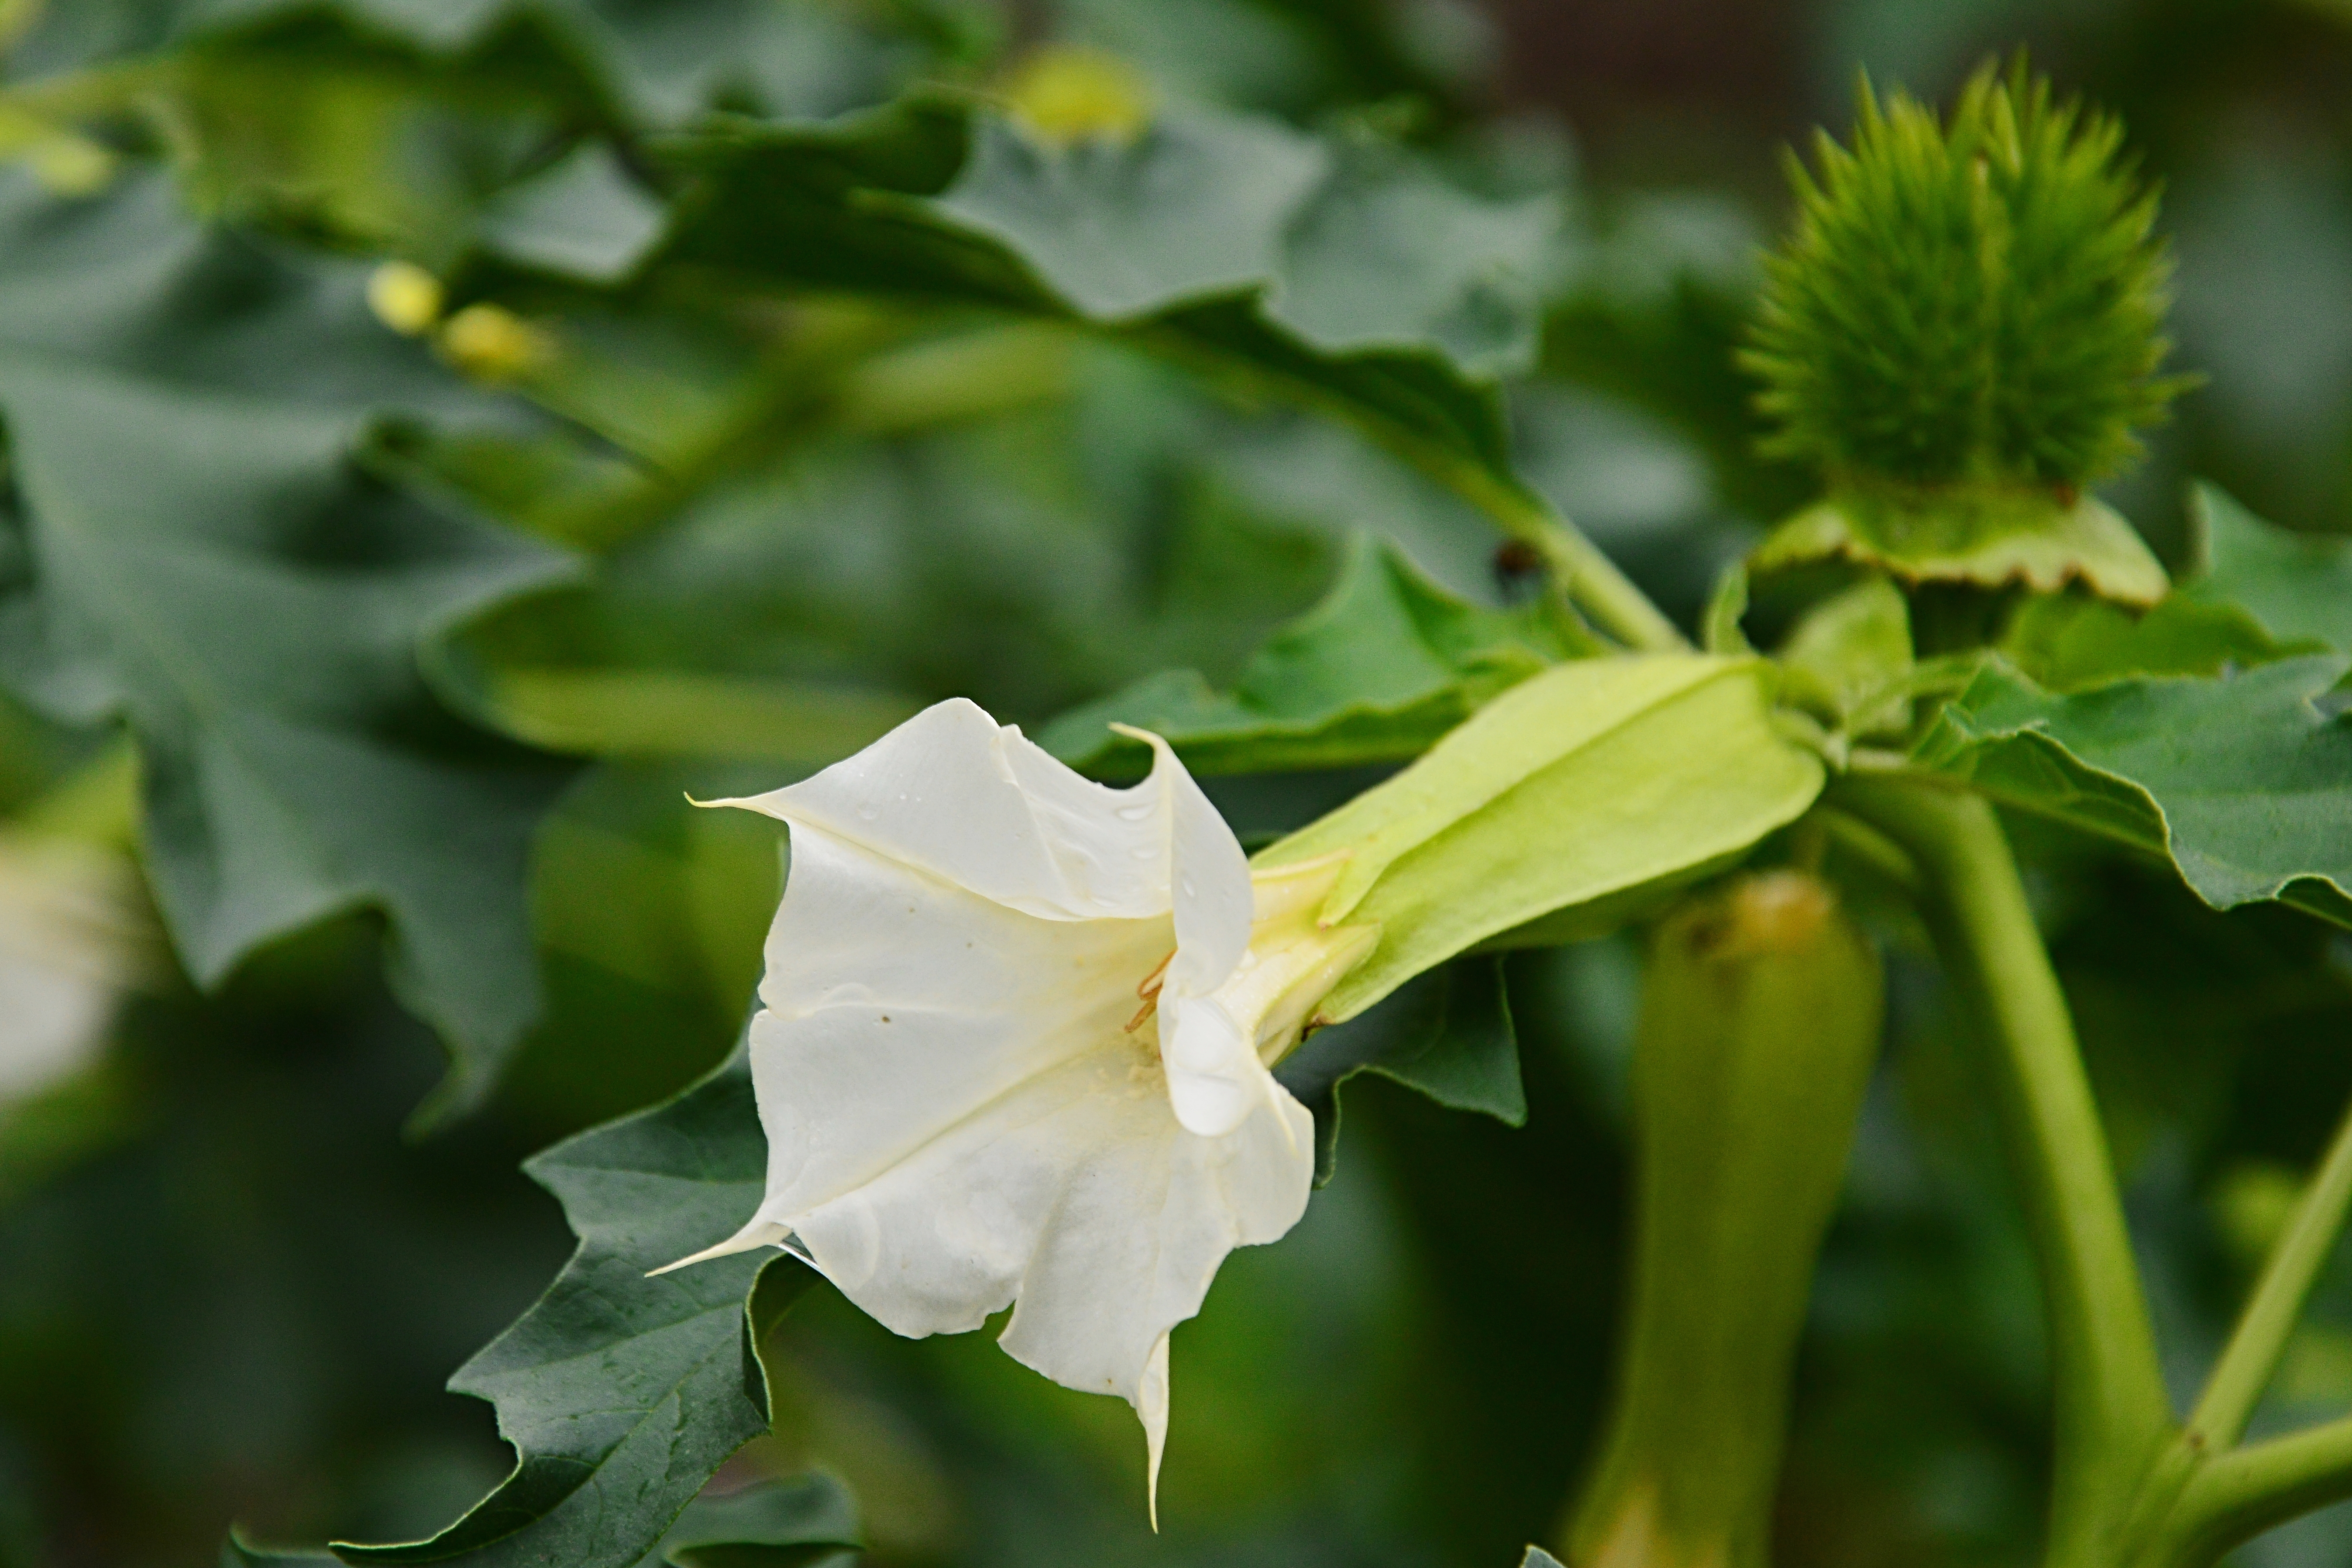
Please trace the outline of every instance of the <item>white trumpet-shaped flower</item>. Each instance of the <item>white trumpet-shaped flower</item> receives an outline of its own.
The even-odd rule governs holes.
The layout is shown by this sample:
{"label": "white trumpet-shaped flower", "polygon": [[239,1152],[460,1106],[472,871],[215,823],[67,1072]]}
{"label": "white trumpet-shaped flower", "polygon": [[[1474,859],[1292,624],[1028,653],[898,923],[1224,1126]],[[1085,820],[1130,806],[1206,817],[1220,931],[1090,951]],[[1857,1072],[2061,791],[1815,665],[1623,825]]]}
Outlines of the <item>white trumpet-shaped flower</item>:
{"label": "white trumpet-shaped flower", "polygon": [[930,707],[860,753],[791,787],[734,802],[792,826],[788,887],[772,929],[749,1051],[770,1160],[764,1201],[737,1236],[682,1263],[771,1244],[802,1252],[858,1307],[905,1336],[968,1331],[1013,1304],[1000,1343],[1017,1359],[1069,1387],[1125,1396],[1144,1424],[1154,1491],[1168,1417],[1168,1333],[1195,1312],[1229,1250],[1277,1239],[1301,1217],[1312,1179],[1312,1119],[1267,1070],[1309,1020],[1313,1006],[1377,940],[1371,927],[1319,928],[1314,917],[1340,869],[1332,858],[1253,878],[1236,837],[1162,741],[1147,779],[1123,791],[1087,781],[968,700]]}

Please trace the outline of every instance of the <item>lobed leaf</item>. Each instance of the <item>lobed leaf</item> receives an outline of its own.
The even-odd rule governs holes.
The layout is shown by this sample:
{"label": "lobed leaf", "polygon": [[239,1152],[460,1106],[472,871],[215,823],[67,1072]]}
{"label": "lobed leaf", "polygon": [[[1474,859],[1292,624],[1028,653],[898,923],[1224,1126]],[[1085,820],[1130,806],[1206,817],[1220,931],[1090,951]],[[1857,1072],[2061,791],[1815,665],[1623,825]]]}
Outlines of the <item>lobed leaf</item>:
{"label": "lobed leaf", "polygon": [[2352,657],[2320,653],[2217,678],[2136,678],[2071,695],[2053,695],[2000,662],[1989,665],[1951,701],[1912,752],[1915,764],[1966,783],[1993,798],[2169,858],[2192,889],[2217,909],[2274,899],[2348,925],[2352,920],[2352,736],[2336,693]]}
{"label": "lobed leaf", "polygon": [[1405,983],[1382,1004],[1356,1017],[1316,1030],[1274,1069],[1277,1080],[1315,1115],[1317,1185],[1326,1184],[1334,1173],[1340,1119],[1339,1089],[1359,1073],[1372,1072],[1410,1087],[1451,1109],[1486,1113],[1517,1128],[1526,1121],[1527,1105],[1501,958],[1475,955],[1455,961]]}
{"label": "lobed leaf", "polygon": [[1058,718],[1039,733],[1040,743],[1076,767],[1100,773],[1139,774],[1150,765],[1148,747],[1108,731],[1114,721],[1163,735],[1197,773],[1214,773],[1336,766],[1408,759],[1423,752],[1492,697],[1569,652],[1538,610],[1495,611],[1465,603],[1432,582],[1395,546],[1357,534],[1334,587],[1321,603],[1272,637],[1246,664],[1230,693],[1219,693],[1195,670],[1158,674]]}
{"label": "lobed leaf", "polygon": [[670,1568],[799,1568],[862,1550],[863,1538],[854,1501],[841,1484],[822,1474],[753,1486],[724,1496],[701,1495],[689,1506],[651,1556]]}
{"label": "lobed leaf", "polygon": [[1131,143],[1096,140],[1061,147],[943,95],[915,93],[885,109],[818,126],[719,124],[663,143],[664,160],[690,182],[667,259],[757,281],[901,294],[1065,318],[1268,392],[1336,411],[1453,485],[1493,491],[1525,511],[1548,510],[1512,473],[1494,374],[1526,363],[1536,343],[1536,298],[1559,217],[1551,204],[1490,204],[1444,185],[1401,154],[1343,155],[1267,123],[1201,110],[1162,118]]}
{"label": "lobed leaf", "polygon": [[16,485],[14,564],[0,593],[0,673],[48,711],[84,721],[117,714],[138,740],[144,764],[145,858],[175,946],[199,983],[216,984],[255,949],[333,913],[372,907],[388,918],[394,986],[449,1042],[453,1067],[428,1110],[476,1102],[540,1006],[522,883],[530,830],[568,771],[465,728],[435,702],[417,676],[416,644],[449,622],[572,569],[562,553],[424,504],[373,477],[358,464],[378,398],[431,405],[462,396],[416,353],[365,316],[357,268],[338,262],[307,266],[199,229],[174,212],[162,182],[145,179],[79,205],[41,201],[17,185],[0,194],[0,229],[11,239],[0,268],[0,391]]}
{"label": "lobed leaf", "polygon": [[2102,600],[2078,595],[2037,596],[2024,601],[2005,629],[1999,645],[2003,654],[2038,683],[2054,691],[2072,691],[2139,676],[2194,675],[2210,677],[2321,649],[2318,642],[2279,643],[2238,605],[2174,593],[2137,616]]}
{"label": "lobed leaf", "polygon": [[769,1426],[768,1382],[757,1346],[763,1332],[816,1282],[815,1273],[790,1257],[739,1255],[650,1279],[646,1272],[692,1250],[697,1237],[726,1229],[759,1201],[766,1162],[746,1060],[741,1055],[668,1103],[581,1134],[531,1159],[525,1169],[560,1201],[581,1245],[543,1298],[453,1376],[450,1388],[491,1401],[518,1459],[513,1474],[459,1520],[428,1540],[399,1544],[335,1546],[346,1563],[563,1564],[568,1568],[632,1568],[655,1547],[724,1459]]}
{"label": "lobed leaf", "polygon": [[2189,504],[2200,568],[2185,590],[2199,601],[2241,608],[2273,637],[2284,643],[2313,642],[2352,652],[2352,539],[2295,532],[2265,521],[2213,485],[2200,482],[2191,487]]}

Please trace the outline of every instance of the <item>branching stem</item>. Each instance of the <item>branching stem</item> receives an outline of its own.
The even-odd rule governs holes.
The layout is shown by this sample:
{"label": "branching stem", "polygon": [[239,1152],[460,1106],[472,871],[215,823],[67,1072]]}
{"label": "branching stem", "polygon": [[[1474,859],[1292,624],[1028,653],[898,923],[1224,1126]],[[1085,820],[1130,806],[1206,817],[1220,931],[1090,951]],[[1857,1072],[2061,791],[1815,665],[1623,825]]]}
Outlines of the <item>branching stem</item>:
{"label": "branching stem", "polygon": [[2352,1115],[2348,1115],[2301,1200],[2284,1235],[2279,1239],[2189,1421],[2187,1436],[2194,1446],[2214,1454],[2238,1442],[2283,1353],[2318,1273],[2332,1253],[2352,1200]]}
{"label": "branching stem", "polygon": [[2159,1543],[2141,1561],[2171,1568],[2205,1568],[2228,1551],[2278,1524],[2352,1496],[2352,1415],[2298,1432],[2265,1440],[2207,1459],[2194,1470],[2164,1527]]}
{"label": "branching stem", "polygon": [[2282,1356],[2317,1276],[2331,1255],[2352,1203],[2352,1113],[2347,1115],[2270,1258],[2185,1429],[2151,1472],[2129,1533],[2137,1549],[2130,1560],[2137,1568],[2199,1568],[2260,1531],[2317,1506],[2352,1495],[2352,1418],[2242,1448],[2235,1448]]}

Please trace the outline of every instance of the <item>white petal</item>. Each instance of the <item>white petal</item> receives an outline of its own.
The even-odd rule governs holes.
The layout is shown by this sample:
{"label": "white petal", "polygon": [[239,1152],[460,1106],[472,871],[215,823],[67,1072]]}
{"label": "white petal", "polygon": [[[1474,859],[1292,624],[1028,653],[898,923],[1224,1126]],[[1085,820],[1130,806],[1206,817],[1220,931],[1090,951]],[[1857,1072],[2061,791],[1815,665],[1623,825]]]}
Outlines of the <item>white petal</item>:
{"label": "white petal", "polygon": [[1276,1240],[1303,1215],[1312,1177],[1312,1120],[1279,1086],[1231,1135],[1204,1139],[1172,1127],[1165,1104],[1129,1099],[1134,1123],[1101,1123],[1094,1152],[1066,1173],[1055,1217],[1020,1285],[1018,1304],[1001,1342],[1018,1359],[1066,1385],[1119,1393],[1149,1417],[1144,1387],[1154,1347],[1171,1327],[1196,1313],[1218,1267],[1232,1247]]}
{"label": "white petal", "polygon": [[771,1152],[764,1220],[782,1224],[880,1174],[972,1114],[1066,1061],[1114,1041],[1132,1058],[1145,1047],[1121,1028],[1137,1008],[1136,984],[1169,949],[1170,919],[1054,921],[1014,910],[810,826],[796,827],[788,890],[772,927],[751,1047],[757,1096]]}
{"label": "white petal", "polygon": [[1162,739],[1145,731],[1121,729],[1154,747],[1154,777],[1167,780],[1174,879],[1173,912],[1177,943],[1160,997],[1160,1037],[1170,1100],[1180,1122],[1192,1132],[1214,1138],[1231,1132],[1271,1091],[1271,1079],[1255,1055],[1255,1043],[1208,994],[1234,975],[1249,946],[1256,900],[1245,856],[1228,825]]}
{"label": "white petal", "polygon": [[1136,1411],[1145,1429],[1147,1443],[1147,1512],[1153,1531],[1158,1531],[1156,1497],[1158,1478],[1161,1468],[1169,1415],[1169,1334],[1163,1333],[1156,1342],[1149,1358],[1135,1403]]}
{"label": "white petal", "polygon": [[1204,1140],[1177,1127],[1149,1061],[1125,1038],[1024,1083],[864,1184],[805,1214],[780,1215],[845,1296],[896,1331],[912,1336],[971,1329],[1018,1297],[1002,1343],[1017,1359],[1070,1387],[1127,1397],[1150,1422],[1147,1383],[1155,1347],[1172,1326],[1196,1313],[1218,1267],[1232,1247],[1276,1240],[1303,1214],[1312,1177],[1312,1118],[1278,1089],[1230,1136]]}
{"label": "white petal", "polygon": [[1160,1038],[1170,1101],[1179,1121],[1187,1131],[1204,1137],[1220,1137],[1234,1131],[1273,1090],[1273,1079],[1258,1056],[1254,1041],[1216,998],[1181,996],[1164,992],[1160,1004]]}
{"label": "white petal", "polygon": [[715,803],[740,805],[856,842],[997,902],[1049,919],[1139,918],[1168,912],[1172,900],[1169,814],[1171,778],[1183,776],[1171,756],[1131,789],[1117,790],[1087,780],[967,700],[953,699],[927,709],[866,749],[801,783],[759,796]]}
{"label": "white petal", "polygon": [[1174,1125],[1155,1074],[1136,1071],[1137,1052],[1123,1041],[1028,1082],[863,1185],[787,1222],[821,1270],[856,1305],[898,1332],[911,1336],[970,1330],[1018,1297],[1002,1343],[1017,1359],[1072,1388],[1119,1394],[1143,1412],[1153,1347],[1174,1324],[1195,1314],[1223,1258],[1234,1247],[1276,1240],[1303,1214],[1312,1176],[1312,1118],[1294,1100],[1267,1101],[1232,1136],[1209,1141]]}
{"label": "white petal", "polygon": [[1147,736],[1157,753],[1152,779],[1164,779],[1169,800],[1172,847],[1172,899],[1178,950],[1168,973],[1168,986],[1180,994],[1203,995],[1232,975],[1249,945],[1255,902],[1247,859],[1231,828],[1165,742],[1157,736]]}

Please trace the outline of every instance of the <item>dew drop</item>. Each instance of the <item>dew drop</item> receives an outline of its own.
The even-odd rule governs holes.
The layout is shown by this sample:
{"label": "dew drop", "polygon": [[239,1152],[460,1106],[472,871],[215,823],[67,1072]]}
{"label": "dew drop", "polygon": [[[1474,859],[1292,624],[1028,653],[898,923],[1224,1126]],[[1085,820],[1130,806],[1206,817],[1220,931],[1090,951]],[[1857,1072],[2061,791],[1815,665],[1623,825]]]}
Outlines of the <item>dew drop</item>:
{"label": "dew drop", "polygon": [[1194,883],[1188,878],[1181,880],[1181,889],[1184,895],[1188,898],[1196,896]]}
{"label": "dew drop", "polygon": [[1129,821],[1139,821],[1150,816],[1152,808],[1147,805],[1135,805],[1118,808],[1117,815],[1119,818]]}
{"label": "dew drop", "polygon": [[869,821],[876,819],[878,815],[877,808],[869,804],[860,804],[856,809],[859,818]]}

